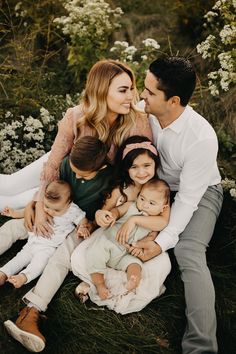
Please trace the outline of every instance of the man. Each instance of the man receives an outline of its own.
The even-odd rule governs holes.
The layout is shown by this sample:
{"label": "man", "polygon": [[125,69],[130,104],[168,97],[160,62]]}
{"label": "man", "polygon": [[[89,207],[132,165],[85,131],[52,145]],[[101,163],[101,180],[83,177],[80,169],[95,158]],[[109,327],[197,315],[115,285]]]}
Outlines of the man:
{"label": "man", "polygon": [[144,248],[142,260],[147,260],[173,247],[180,270],[185,292],[187,325],[182,342],[183,354],[217,353],[215,302],[214,288],[209,270],[207,266],[205,252],[213,233],[215,224],[221,208],[223,197],[222,188],[220,184],[221,179],[216,161],[218,148],[217,137],[211,125],[200,115],[187,105],[195,87],[196,81],[196,75],[193,68],[188,60],[178,57],[171,57],[163,59],[158,59],[151,63],[145,79],[145,88],[142,94],[145,104],[145,111],[150,114],[151,125],[155,144],[160,155],[161,165],[158,171],[158,176],[168,182],[172,191],[176,193],[171,209],[171,214],[168,226],[160,232],[155,241],[144,242],[140,241],[134,246]]}

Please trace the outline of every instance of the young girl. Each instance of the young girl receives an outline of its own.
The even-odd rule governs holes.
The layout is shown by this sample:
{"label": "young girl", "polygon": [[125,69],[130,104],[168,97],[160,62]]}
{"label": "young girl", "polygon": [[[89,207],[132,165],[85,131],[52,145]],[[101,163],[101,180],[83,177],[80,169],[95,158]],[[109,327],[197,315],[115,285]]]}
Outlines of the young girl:
{"label": "young girl", "polygon": [[[157,169],[159,162],[158,152],[153,144],[147,137],[139,136],[131,136],[121,146],[118,151],[115,163],[114,180],[111,193],[108,196],[102,209],[97,211],[95,215],[97,224],[102,227],[108,227],[112,221],[112,215],[110,211],[111,209],[128,201],[135,201],[143,185],[148,181],[154,177],[157,177]],[[169,210],[165,209],[164,213],[157,217],[152,218],[148,218],[144,225],[143,224],[143,217],[135,219],[136,223],[142,226],[148,227],[151,231],[150,225],[150,221],[152,226],[152,231],[159,231],[163,229],[168,221],[169,217]]]}
{"label": "young girl", "polygon": [[[134,136],[129,138],[122,144],[117,153],[115,178],[112,191],[108,196],[102,209],[96,212],[96,221],[99,226],[103,227],[107,227],[112,224],[114,220],[111,211],[111,209],[128,201],[135,201],[143,185],[152,178],[156,177],[158,162],[158,153],[155,147],[148,138],[140,136]],[[88,290],[91,300],[100,305],[106,305],[118,312],[125,313],[134,311],[138,311],[149,303],[155,297],[161,293],[160,289],[163,288],[163,282],[170,270],[170,262],[167,254],[163,253],[161,256],[157,257],[159,263],[163,261],[163,265],[158,265],[156,269],[161,270],[160,279],[162,279],[161,283],[154,281],[157,286],[152,286],[153,291],[150,291],[150,296],[143,297],[143,293],[139,293],[137,288],[132,301],[133,305],[127,304],[121,309],[118,304],[114,305],[114,302],[109,304],[109,299],[102,300],[95,295],[91,287],[82,282],[76,289],[76,295],[82,294],[82,298]],[[132,216],[123,224],[117,234],[120,243],[125,244],[130,232],[134,229],[135,225],[139,225],[154,231],[159,231],[167,225],[169,217],[169,207],[163,210],[158,216],[142,216],[138,215]],[[76,249],[72,255],[72,269],[75,275],[79,276],[83,280],[88,280],[91,285],[91,280],[87,272],[84,256],[86,250],[94,239],[94,237],[99,237],[100,233],[102,229],[97,229],[91,238],[85,241]],[[157,275],[152,267],[147,266],[149,262],[146,262],[143,267],[147,269],[146,275],[151,273]],[[145,281],[140,283],[139,289],[145,286]],[[109,288],[109,279],[105,280]],[[105,278],[109,273],[111,269],[108,269]],[[109,289],[112,294],[113,289]],[[154,260],[151,260],[152,265]]]}

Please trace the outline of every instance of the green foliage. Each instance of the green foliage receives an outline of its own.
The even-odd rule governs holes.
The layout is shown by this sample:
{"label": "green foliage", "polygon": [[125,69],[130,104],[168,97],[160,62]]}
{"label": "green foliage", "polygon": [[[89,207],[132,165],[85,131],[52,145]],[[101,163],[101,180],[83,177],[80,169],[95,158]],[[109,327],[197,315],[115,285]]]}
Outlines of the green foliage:
{"label": "green foliage", "polygon": [[93,64],[104,56],[109,45],[109,39],[114,30],[119,27],[119,21],[122,11],[119,7],[113,10],[107,2],[103,0],[63,0],[62,3],[68,15],[54,19],[54,21],[62,30],[63,34],[69,37],[68,50],[68,61],[74,72],[76,74],[77,80],[80,80]]}
{"label": "green foliage", "polygon": [[211,67],[211,71],[208,75],[209,82],[208,82],[210,91],[213,96],[219,95],[220,91],[228,91],[230,86],[236,85],[236,51],[235,47],[236,41],[236,5],[235,0],[217,0],[211,11],[207,12],[205,16],[206,21],[205,26],[207,30],[208,37],[201,43],[197,45],[197,51],[202,55],[203,59],[207,59]]}
{"label": "green foliage", "polygon": [[159,53],[161,53],[159,43],[155,40],[151,38],[147,38],[141,42],[137,48],[133,45],[129,45],[129,43],[125,41],[115,41],[114,46],[110,50],[111,54],[109,55],[116,60],[120,60],[127,63],[133,70],[135,75],[136,79],[137,88],[141,91],[143,88],[143,84],[146,72],[148,69],[150,62],[156,58]]}

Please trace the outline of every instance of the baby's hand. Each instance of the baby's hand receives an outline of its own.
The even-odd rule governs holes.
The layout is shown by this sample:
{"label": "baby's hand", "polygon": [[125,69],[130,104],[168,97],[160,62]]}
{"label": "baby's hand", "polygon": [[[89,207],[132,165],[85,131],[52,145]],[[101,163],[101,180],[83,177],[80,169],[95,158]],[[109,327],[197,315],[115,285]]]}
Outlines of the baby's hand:
{"label": "baby's hand", "polygon": [[85,239],[89,237],[90,236],[90,232],[88,227],[85,225],[79,225],[77,229],[77,235],[78,239],[80,237],[86,238]]}
{"label": "baby's hand", "polygon": [[131,217],[121,226],[116,235],[116,239],[119,244],[126,245],[128,241],[130,235],[133,230],[134,230],[135,226],[135,222],[133,217]]}
{"label": "baby's hand", "polygon": [[97,224],[98,225],[102,227],[107,227],[114,223],[114,218],[111,212],[107,210],[97,210],[95,215],[95,219]]}
{"label": "baby's hand", "polygon": [[5,207],[1,213],[1,215],[2,215],[14,218],[15,213],[14,209],[13,209],[9,207]]}

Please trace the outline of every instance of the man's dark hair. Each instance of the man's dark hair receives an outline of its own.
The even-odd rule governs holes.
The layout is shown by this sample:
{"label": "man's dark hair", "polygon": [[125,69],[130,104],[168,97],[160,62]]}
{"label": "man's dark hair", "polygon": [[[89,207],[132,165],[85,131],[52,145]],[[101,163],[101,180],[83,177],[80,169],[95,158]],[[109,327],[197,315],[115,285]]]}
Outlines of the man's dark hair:
{"label": "man's dark hair", "polygon": [[183,107],[187,105],[191,97],[196,85],[196,74],[189,60],[185,58],[181,57],[169,57],[167,58],[160,58],[152,62],[149,67],[149,71],[155,76],[158,81],[157,86],[158,89],[163,91],[167,100],[172,97],[176,96],[180,97],[180,103]]}
{"label": "man's dark hair", "polygon": [[70,161],[74,167],[82,171],[97,171],[101,168],[108,163],[107,153],[108,149],[106,145],[102,141],[97,138],[93,136],[85,136],[78,139],[72,148],[70,155]]}

